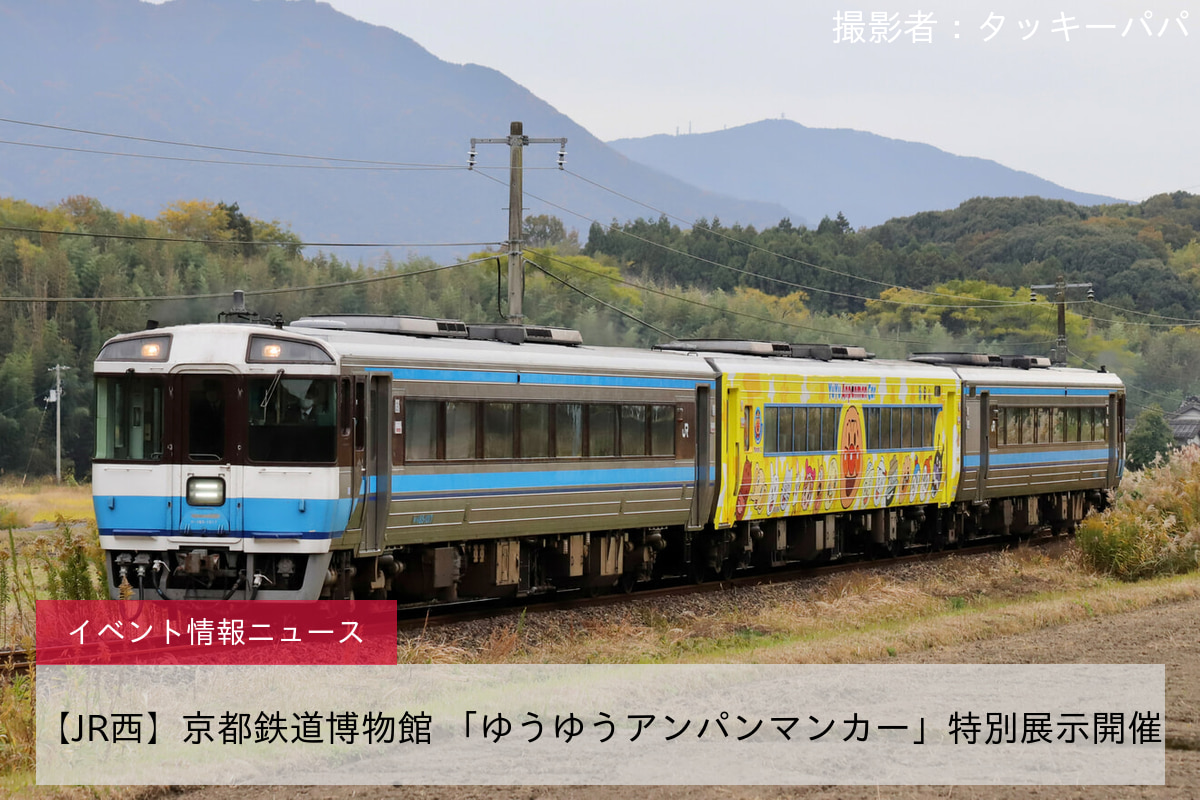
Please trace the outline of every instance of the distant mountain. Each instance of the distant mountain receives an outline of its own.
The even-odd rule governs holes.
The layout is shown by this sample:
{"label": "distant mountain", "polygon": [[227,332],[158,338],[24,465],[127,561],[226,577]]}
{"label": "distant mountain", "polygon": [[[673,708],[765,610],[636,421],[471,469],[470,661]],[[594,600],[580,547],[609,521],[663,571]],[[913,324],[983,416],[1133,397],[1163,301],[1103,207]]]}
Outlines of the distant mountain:
{"label": "distant mountain", "polygon": [[[253,150],[428,165],[465,166],[471,137],[507,137],[511,120],[523,121],[526,136],[568,138],[568,167],[602,185],[687,218],[704,216],[762,224],[776,223],[788,212],[778,204],[738,200],[705,191],[626,159],[531,93],[493,69],[443,62],[400,33],[354,20],[314,0],[177,0],[156,6],[132,0],[0,0],[0,118],[142,137]],[[50,205],[70,195],[91,195],[112,209],[154,216],[168,203],[185,198],[239,203],[242,212],[264,219],[280,219],[305,240],[351,242],[498,242],[507,238],[508,147],[480,145],[477,171],[330,162],[284,159],[254,153],[193,149],[0,123],[0,140],[160,156],[161,160],[0,144],[0,194]],[[525,149],[526,213],[551,213],[585,236],[592,218],[606,222],[658,214],[555,169],[557,147],[539,144]],[[471,251],[466,246],[452,250],[416,249],[448,258]],[[245,164],[300,163],[305,168],[275,168]],[[200,163],[194,160],[246,162],[240,165]]]}
{"label": "distant mountain", "polygon": [[1072,191],[1028,173],[1014,170],[989,160],[954,155],[925,144],[897,140],[855,130],[810,128],[787,120],[767,120],[717,132],[679,136],[662,135],[608,142],[613,148],[632,159],[709,190],[779,203],[790,209],[793,223],[815,226],[823,216],[834,217],[840,210],[854,227],[869,226],[922,211],[950,209],[973,197],[1039,196],[1087,205],[1118,202],[1115,198]]}

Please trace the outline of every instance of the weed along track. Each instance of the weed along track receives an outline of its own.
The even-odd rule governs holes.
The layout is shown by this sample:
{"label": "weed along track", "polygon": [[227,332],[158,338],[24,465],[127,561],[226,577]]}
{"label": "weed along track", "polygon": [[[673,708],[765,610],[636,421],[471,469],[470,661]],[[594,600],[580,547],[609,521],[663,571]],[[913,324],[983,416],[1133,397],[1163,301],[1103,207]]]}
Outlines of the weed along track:
{"label": "weed along track", "polygon": [[[861,562],[751,576],[695,585],[664,586],[653,590],[591,598],[575,597],[518,606],[410,612],[400,621],[399,656],[401,663],[513,661],[583,663],[594,661],[674,661],[682,659],[787,660],[788,647],[805,643],[821,645],[813,654],[798,656],[801,660],[828,661],[862,660],[868,652],[884,658],[910,648],[899,631],[907,624],[943,619],[949,629],[983,610],[1030,602],[1046,594],[1090,590],[1113,583],[1083,568],[1077,547],[1070,539],[1046,537],[1011,547],[992,545],[908,556],[880,562]],[[871,632],[895,632],[895,641],[852,643],[842,638]]]}

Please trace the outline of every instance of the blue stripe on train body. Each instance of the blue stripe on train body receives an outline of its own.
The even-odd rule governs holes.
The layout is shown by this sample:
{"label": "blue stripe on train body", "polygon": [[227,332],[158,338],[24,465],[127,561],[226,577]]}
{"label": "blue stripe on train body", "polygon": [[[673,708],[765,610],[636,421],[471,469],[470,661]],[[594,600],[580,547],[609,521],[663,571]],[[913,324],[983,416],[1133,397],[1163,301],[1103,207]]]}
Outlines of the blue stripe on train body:
{"label": "blue stripe on train body", "polygon": [[714,386],[716,382],[694,379],[627,376],[514,372],[503,372],[480,370],[369,367],[364,370],[369,373],[388,373],[397,381],[409,381],[457,383],[485,383],[578,386],[600,386],[618,388],[681,389],[693,390],[698,386]]}
{"label": "blue stripe on train body", "polygon": [[[1099,449],[1059,450],[1035,452],[1001,453],[989,453],[989,467],[1020,466],[1038,464],[1073,463],[1106,464],[1108,459],[1108,449]],[[968,455],[963,458],[963,468],[980,468],[980,455]]]}
{"label": "blue stripe on train body", "polygon": [[[104,495],[96,498],[97,525],[100,535],[215,536],[225,537],[323,539],[341,538],[352,510],[349,498],[319,500],[295,498],[245,498],[241,499],[243,520],[240,531],[222,527],[223,521],[228,519],[231,503],[239,502],[229,498],[224,506],[208,507],[192,507],[181,497]],[[172,509],[185,508],[189,518],[185,527],[172,517]]]}

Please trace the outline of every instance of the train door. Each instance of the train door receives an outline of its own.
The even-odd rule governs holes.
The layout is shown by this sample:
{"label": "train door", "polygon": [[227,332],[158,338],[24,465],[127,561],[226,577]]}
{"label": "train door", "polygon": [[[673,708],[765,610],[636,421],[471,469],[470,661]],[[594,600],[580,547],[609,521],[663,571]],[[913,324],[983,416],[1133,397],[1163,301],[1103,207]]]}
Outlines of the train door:
{"label": "train door", "polygon": [[245,440],[239,432],[245,429],[247,417],[244,405],[244,387],[231,375],[185,375],[179,384],[182,397],[180,434],[177,438],[182,449],[178,483],[175,520],[177,529],[185,536],[227,537],[241,534],[243,527],[242,468]]}
{"label": "train door", "polygon": [[1122,437],[1124,408],[1116,393],[1110,393],[1108,399],[1107,418],[1108,424],[1105,433],[1108,445],[1107,472],[1107,486],[1115,486],[1122,473],[1121,464],[1123,457]]}
{"label": "train door", "polygon": [[360,555],[376,554],[382,551],[389,514],[391,490],[391,376],[375,374],[369,377],[368,400],[366,404],[364,470],[366,476],[367,490],[363,521]]}
{"label": "train door", "polygon": [[366,474],[366,445],[367,433],[366,410],[366,378],[359,376],[354,379],[351,398],[351,419],[350,496],[353,505],[347,529],[361,531],[369,489]]}
{"label": "train door", "polygon": [[981,390],[978,394],[978,426],[977,430],[979,454],[979,463],[976,486],[976,500],[984,499],[989,471],[993,421],[989,392]]}
{"label": "train door", "polygon": [[698,386],[696,390],[695,419],[692,435],[695,446],[695,484],[688,526],[694,529],[703,527],[707,522],[712,503],[712,482],[710,477],[712,461],[710,430],[713,419],[711,407],[710,386]]}

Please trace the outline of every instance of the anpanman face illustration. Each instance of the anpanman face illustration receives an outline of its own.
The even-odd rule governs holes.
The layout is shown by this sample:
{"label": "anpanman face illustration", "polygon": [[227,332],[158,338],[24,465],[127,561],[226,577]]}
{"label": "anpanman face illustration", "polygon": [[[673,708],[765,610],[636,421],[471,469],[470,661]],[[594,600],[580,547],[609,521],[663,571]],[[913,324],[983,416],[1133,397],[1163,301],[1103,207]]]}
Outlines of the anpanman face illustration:
{"label": "anpanman face illustration", "polygon": [[862,477],[863,463],[863,430],[861,417],[858,408],[854,406],[847,406],[844,411],[840,446],[842,481],[841,486],[841,503],[844,508],[850,508],[854,503]]}

